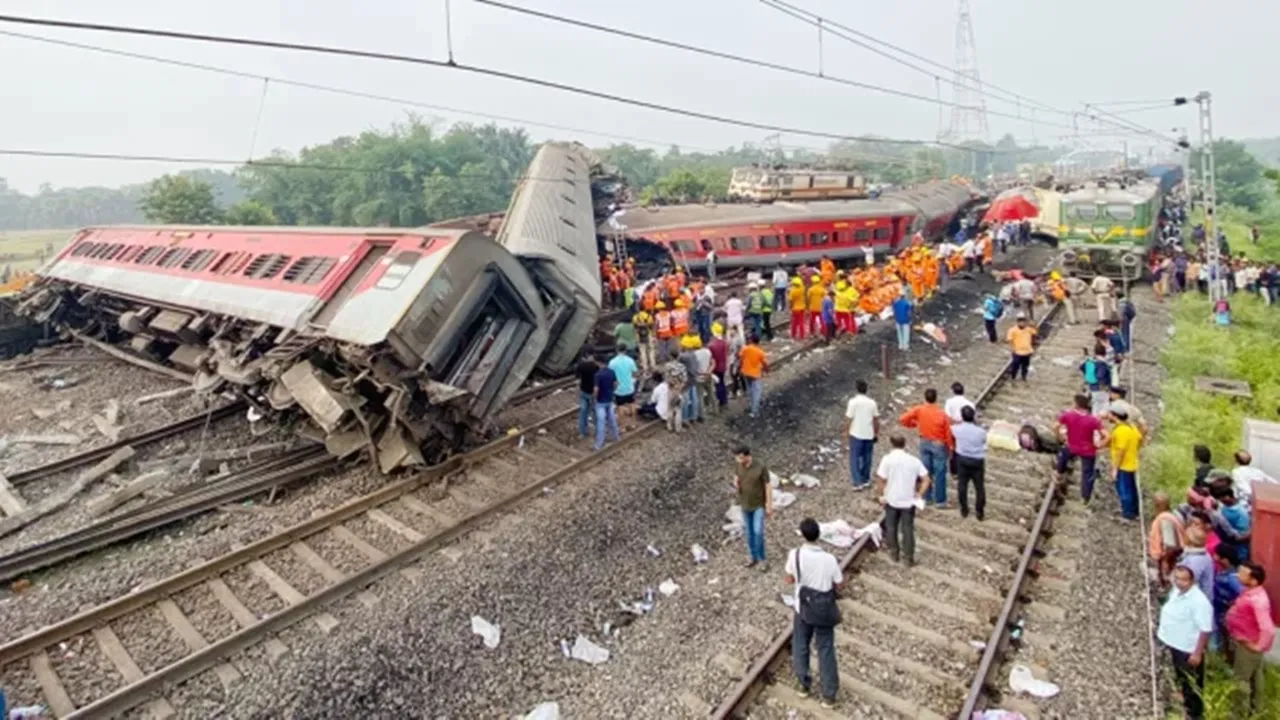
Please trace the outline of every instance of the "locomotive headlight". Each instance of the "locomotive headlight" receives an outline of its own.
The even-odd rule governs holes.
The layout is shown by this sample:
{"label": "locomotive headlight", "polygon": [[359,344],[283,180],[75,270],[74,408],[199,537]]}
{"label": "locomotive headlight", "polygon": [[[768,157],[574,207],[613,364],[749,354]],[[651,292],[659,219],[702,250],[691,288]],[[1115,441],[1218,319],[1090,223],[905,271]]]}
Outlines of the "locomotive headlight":
{"label": "locomotive headlight", "polygon": [[1121,261],[1122,266],[1128,268],[1132,268],[1137,266],[1141,263],[1142,259],[1137,253],[1129,253],[1122,256]]}

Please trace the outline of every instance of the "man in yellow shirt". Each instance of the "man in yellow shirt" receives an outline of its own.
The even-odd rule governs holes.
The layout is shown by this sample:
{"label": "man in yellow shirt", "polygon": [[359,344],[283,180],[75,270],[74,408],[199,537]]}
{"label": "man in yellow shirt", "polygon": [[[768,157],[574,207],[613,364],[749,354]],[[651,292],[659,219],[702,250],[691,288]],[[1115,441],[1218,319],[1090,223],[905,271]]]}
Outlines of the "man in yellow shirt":
{"label": "man in yellow shirt", "polygon": [[1139,451],[1142,440],[1142,433],[1130,423],[1127,412],[1123,410],[1114,409],[1110,412],[1116,423],[1109,435],[1108,442],[1110,453],[1111,474],[1115,482],[1116,493],[1120,504],[1122,517],[1127,520],[1138,520],[1138,494],[1136,478],[1139,465]]}
{"label": "man in yellow shirt", "polygon": [[826,295],[826,290],[822,283],[819,275],[815,274],[811,278],[811,285],[806,291],[807,305],[809,324],[808,331],[817,336],[821,337],[824,332],[821,319],[822,303]]}
{"label": "man in yellow shirt", "polygon": [[1007,334],[1007,341],[1010,346],[1012,354],[1010,366],[1010,379],[1016,379],[1020,373],[1022,381],[1027,381],[1027,376],[1030,366],[1031,357],[1034,351],[1034,345],[1037,334],[1036,329],[1030,326],[1024,313],[1018,313],[1015,327],[1010,328]]}

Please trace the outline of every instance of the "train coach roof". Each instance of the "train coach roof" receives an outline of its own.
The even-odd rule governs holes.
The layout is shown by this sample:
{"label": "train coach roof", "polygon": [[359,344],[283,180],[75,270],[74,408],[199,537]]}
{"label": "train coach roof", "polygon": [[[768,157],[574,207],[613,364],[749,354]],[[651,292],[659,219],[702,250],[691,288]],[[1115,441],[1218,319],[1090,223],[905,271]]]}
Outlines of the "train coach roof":
{"label": "train coach roof", "polygon": [[218,225],[97,225],[84,228],[77,232],[112,231],[132,231],[156,234],[177,232],[202,233],[234,233],[239,234],[254,233],[275,234],[379,236],[432,235],[459,234],[459,229],[449,228],[417,227],[412,228],[380,227],[289,226],[240,226]]}
{"label": "train coach roof", "polygon": [[1082,188],[1066,194],[1062,199],[1067,203],[1142,203],[1151,199],[1157,188],[1154,184],[1143,183],[1123,189],[1116,187],[1099,188],[1095,187]]}
{"label": "train coach roof", "polygon": [[[914,215],[918,212],[915,206],[897,198],[819,201],[801,203],[789,202],[777,202],[769,204],[692,204],[654,207],[630,207],[617,221],[630,233],[640,233],[677,228],[725,225],[769,224],[783,222],[881,216],[887,214]],[[601,233],[610,234],[615,230],[607,222],[599,227]]]}

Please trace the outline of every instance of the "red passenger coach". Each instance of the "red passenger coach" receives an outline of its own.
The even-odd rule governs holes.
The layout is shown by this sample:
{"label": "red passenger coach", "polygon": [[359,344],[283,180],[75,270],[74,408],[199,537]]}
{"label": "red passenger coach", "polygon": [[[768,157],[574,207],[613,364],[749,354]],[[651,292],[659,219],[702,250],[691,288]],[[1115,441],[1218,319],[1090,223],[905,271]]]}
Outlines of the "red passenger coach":
{"label": "red passenger coach", "polygon": [[[688,205],[631,208],[613,218],[625,237],[650,241],[666,246],[678,263],[696,268],[704,265],[707,252],[715,250],[718,267],[768,267],[816,261],[824,255],[836,259],[862,259],[870,246],[878,256],[896,252],[917,231],[932,240],[943,235],[956,215],[975,199],[967,186],[948,181],[890,193],[871,199],[797,203]],[[607,223],[598,228],[603,235],[616,235],[619,230]]]}

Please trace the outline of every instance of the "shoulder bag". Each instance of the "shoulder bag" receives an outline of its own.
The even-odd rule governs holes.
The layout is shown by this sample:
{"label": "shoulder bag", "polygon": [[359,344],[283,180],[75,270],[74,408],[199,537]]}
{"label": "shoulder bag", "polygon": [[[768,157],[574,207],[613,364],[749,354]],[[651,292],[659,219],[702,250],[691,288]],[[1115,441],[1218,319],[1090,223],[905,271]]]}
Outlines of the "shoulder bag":
{"label": "shoulder bag", "polygon": [[836,590],[822,591],[803,586],[800,573],[801,548],[797,548],[795,552],[796,570],[796,582],[798,586],[799,617],[805,624],[815,627],[833,627],[841,623],[842,617],[836,601]]}

